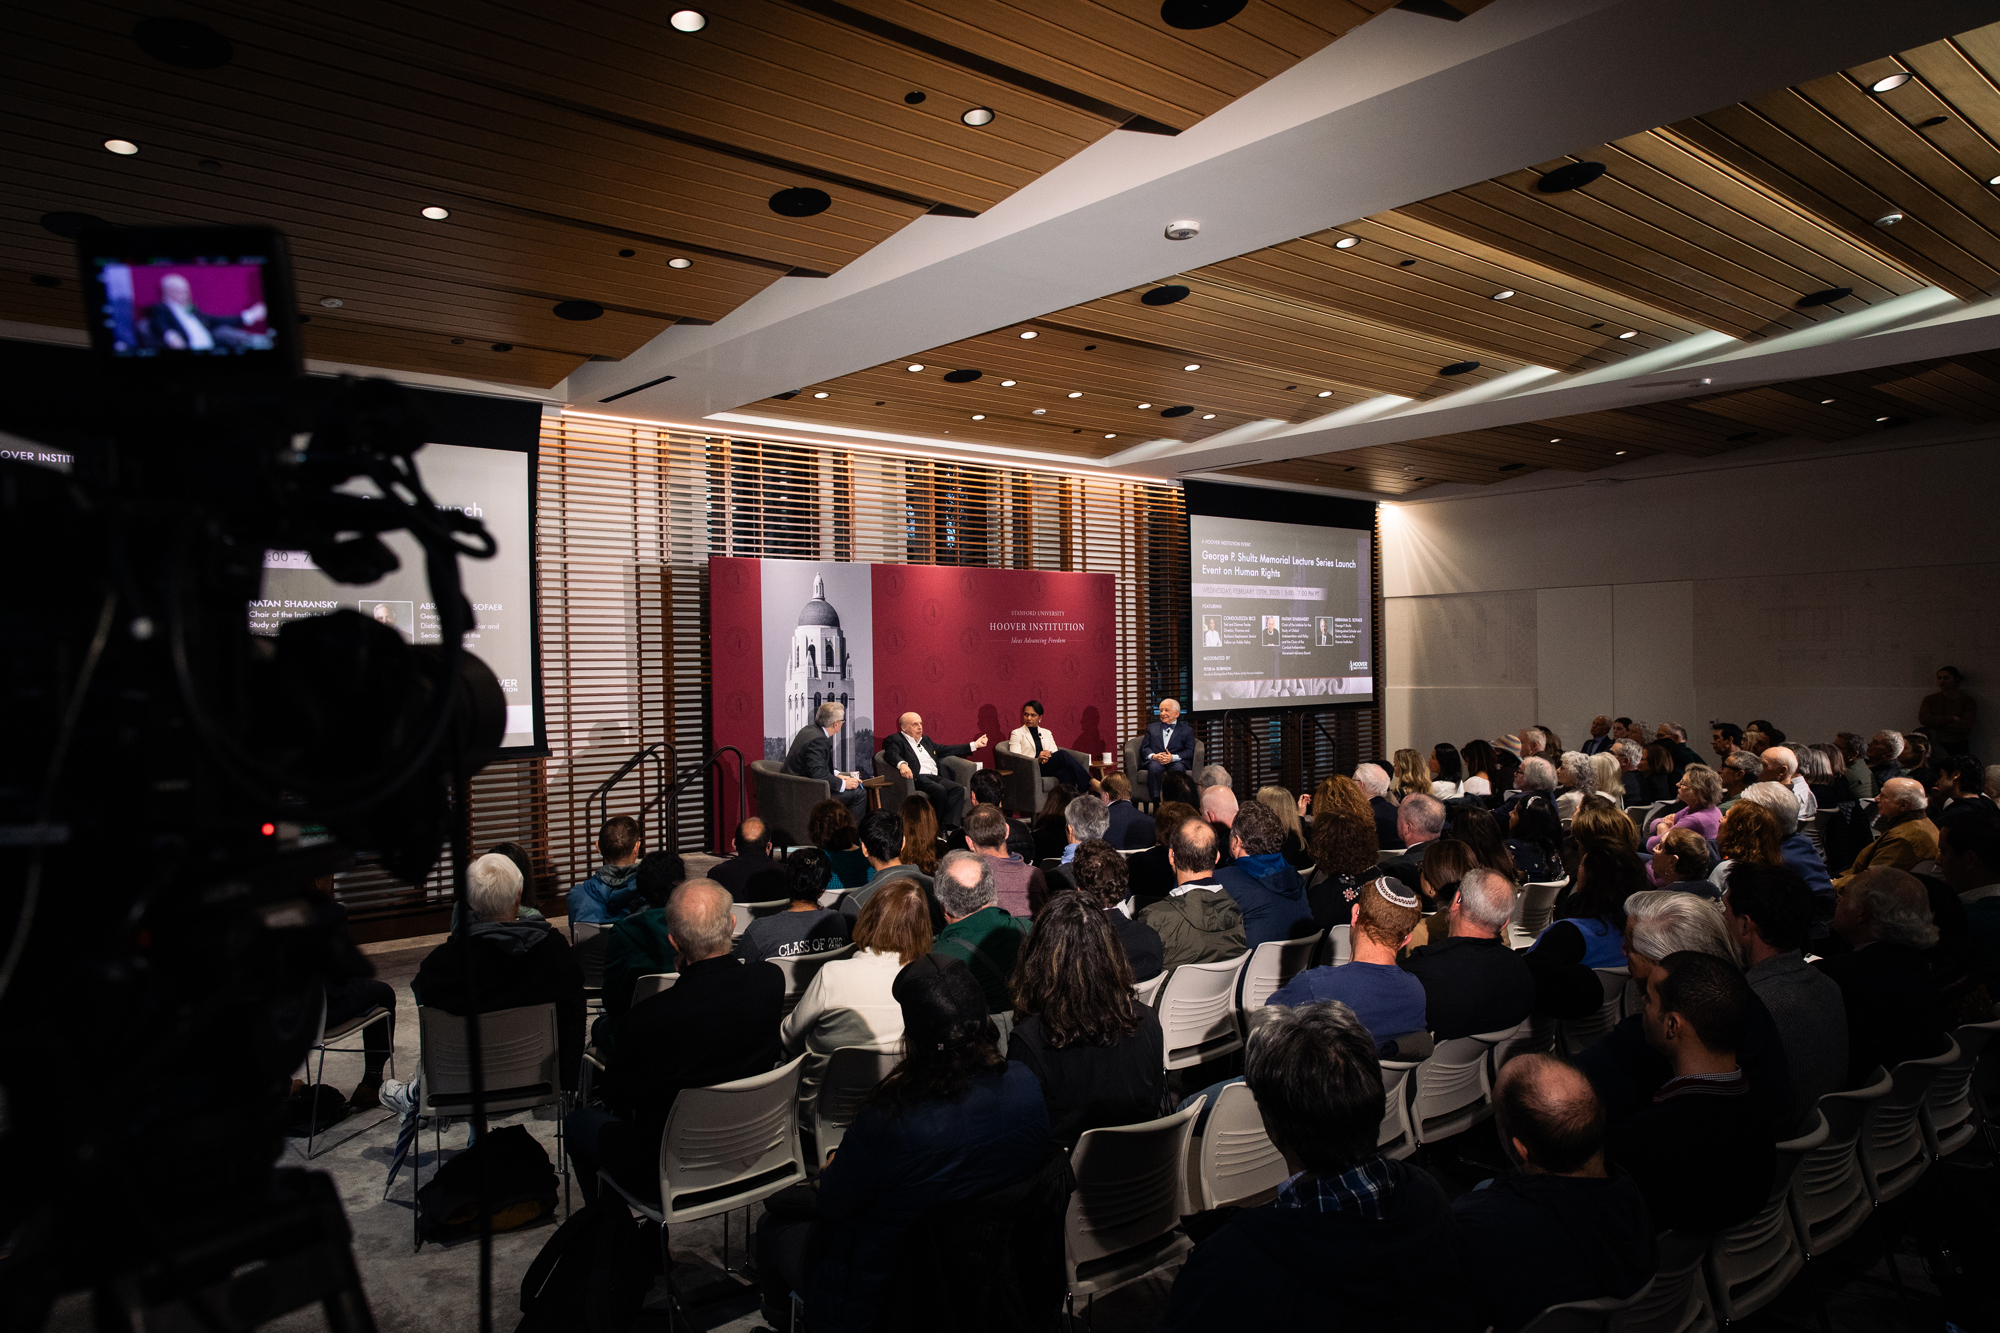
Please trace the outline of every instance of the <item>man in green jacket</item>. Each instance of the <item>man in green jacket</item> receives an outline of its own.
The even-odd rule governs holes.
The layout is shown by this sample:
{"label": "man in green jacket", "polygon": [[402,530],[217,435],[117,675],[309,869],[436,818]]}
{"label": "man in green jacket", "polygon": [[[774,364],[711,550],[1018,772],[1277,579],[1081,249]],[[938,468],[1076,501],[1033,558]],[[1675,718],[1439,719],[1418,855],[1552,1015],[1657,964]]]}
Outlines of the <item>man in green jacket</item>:
{"label": "man in green jacket", "polygon": [[979,984],[992,1014],[1001,1027],[1003,1038],[1010,1029],[1013,1006],[1009,984],[1018,951],[1031,926],[1027,919],[1014,917],[996,905],[997,892],[989,858],[961,849],[946,854],[939,862],[933,888],[947,923],[935,940],[932,952],[964,961]]}
{"label": "man in green jacket", "polygon": [[593,1028],[592,1043],[607,1055],[614,1051],[617,1026],[630,1007],[634,984],[641,975],[676,972],[677,955],[668,937],[663,905],[686,876],[683,858],[676,852],[662,851],[649,854],[639,864],[636,878],[640,897],[647,908],[624,918],[611,928],[603,948],[602,997],[604,1013]]}
{"label": "man in green jacket", "polygon": [[1169,861],[1178,884],[1168,897],[1147,906],[1140,918],[1161,936],[1164,967],[1168,972],[1185,963],[1219,961],[1234,958],[1246,951],[1246,934],[1241,909],[1214,874],[1218,855],[1216,831],[1207,821],[1197,818],[1186,820],[1168,836]]}

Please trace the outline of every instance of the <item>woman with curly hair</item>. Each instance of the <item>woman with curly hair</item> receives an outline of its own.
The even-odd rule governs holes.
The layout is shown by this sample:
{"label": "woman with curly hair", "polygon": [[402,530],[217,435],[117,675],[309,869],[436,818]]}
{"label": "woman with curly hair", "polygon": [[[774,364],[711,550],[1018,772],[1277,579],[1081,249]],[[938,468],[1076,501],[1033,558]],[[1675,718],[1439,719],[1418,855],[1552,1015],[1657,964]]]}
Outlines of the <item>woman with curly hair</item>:
{"label": "woman with curly hair", "polygon": [[1682,775],[1675,793],[1682,804],[1682,809],[1662,816],[1653,823],[1644,849],[1649,852],[1655,849],[1661,839],[1675,828],[1691,829],[1705,840],[1717,839],[1721,816],[1719,806],[1723,793],[1720,775],[1706,764],[1690,764]]}
{"label": "woman with curly hair", "polygon": [[1128,958],[1105,914],[1080,893],[1062,893],[1048,901],[1019,955],[1011,983],[1016,1019],[1008,1047],[1009,1059],[1032,1070],[1041,1086],[1049,1114],[1051,1138],[1069,1148],[1089,1129],[1148,1121],[1164,1113],[1167,1083],[1161,1057],[1163,1034],[1155,1011],[1135,999]]}
{"label": "woman with curly hair", "polygon": [[1374,815],[1366,795],[1352,778],[1340,774],[1323,781],[1313,802],[1314,814],[1309,841],[1314,868],[1306,883],[1307,900],[1315,925],[1323,928],[1348,923],[1362,885],[1379,874]]}
{"label": "woman with curly hair", "polygon": [[1403,797],[1413,793],[1432,794],[1432,784],[1429,763],[1416,749],[1405,748],[1395,751],[1393,758],[1392,795],[1399,801]]}
{"label": "woman with curly hair", "polygon": [[1596,793],[1596,773],[1590,761],[1590,757],[1579,752],[1572,751],[1562,755],[1557,765],[1559,792],[1555,802],[1558,814],[1561,819],[1573,819],[1584,798]]}
{"label": "woman with curly hair", "polygon": [[859,832],[852,815],[843,802],[830,798],[816,804],[809,814],[808,835],[810,843],[825,852],[841,887],[849,890],[858,888],[867,882],[872,870],[860,848]]}
{"label": "woman with curly hair", "polygon": [[1782,832],[1777,817],[1769,810],[1748,800],[1739,799],[1723,817],[1715,840],[1721,857],[1708,878],[1718,895],[1726,884],[1729,869],[1738,859],[1770,866],[1782,866]]}

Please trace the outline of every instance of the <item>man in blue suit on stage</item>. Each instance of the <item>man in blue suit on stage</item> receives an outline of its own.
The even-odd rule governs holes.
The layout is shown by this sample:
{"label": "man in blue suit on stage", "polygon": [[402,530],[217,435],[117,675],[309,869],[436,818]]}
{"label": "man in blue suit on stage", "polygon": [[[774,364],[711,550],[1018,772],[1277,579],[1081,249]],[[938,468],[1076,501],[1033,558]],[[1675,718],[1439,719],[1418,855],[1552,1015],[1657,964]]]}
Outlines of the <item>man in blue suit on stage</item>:
{"label": "man in blue suit on stage", "polygon": [[1181,709],[1176,699],[1162,699],[1158,707],[1159,720],[1148,725],[1144,752],[1151,799],[1156,802],[1160,799],[1163,774],[1173,770],[1187,771],[1193,767],[1195,738],[1192,728],[1179,721]]}

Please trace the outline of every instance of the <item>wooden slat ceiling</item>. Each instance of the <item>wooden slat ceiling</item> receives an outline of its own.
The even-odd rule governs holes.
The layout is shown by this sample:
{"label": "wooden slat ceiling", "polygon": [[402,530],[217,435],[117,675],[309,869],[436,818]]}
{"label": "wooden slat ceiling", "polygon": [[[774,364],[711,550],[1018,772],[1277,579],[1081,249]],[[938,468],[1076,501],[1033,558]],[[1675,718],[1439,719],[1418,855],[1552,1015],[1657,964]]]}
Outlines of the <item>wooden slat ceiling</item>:
{"label": "wooden slat ceiling", "polygon": [[[217,0],[173,9],[227,37],[234,57],[220,69],[175,68],[140,51],[131,32],[158,7],[135,0],[82,0],[19,14],[11,26],[0,103],[13,131],[0,156],[12,188],[0,206],[0,268],[69,279],[69,245],[38,225],[48,212],[82,212],[117,223],[272,222],[291,234],[306,309],[324,295],[342,300],[338,324],[307,332],[349,362],[548,385],[588,356],[624,357],[675,320],[716,321],[784,273],[829,274],[924,212],[979,213],[1122,124],[1162,133],[1183,129],[1387,7],[1388,0],[1261,3],[1231,25],[1188,33],[1166,29],[1145,0],[1075,0],[1055,22],[1036,5],[991,6],[969,21],[965,5],[821,0],[726,0],[701,6],[710,23],[696,35],[672,30],[669,7],[640,0],[589,0],[554,8],[475,0],[358,0],[332,7]],[[780,218],[766,200],[796,185],[825,190],[833,206],[813,218]],[[0,318],[47,322],[52,303],[14,283],[0,284]],[[551,307],[565,298],[597,302],[607,314],[584,324],[556,320]],[[100,147],[111,136],[140,144],[138,157],[115,158]],[[958,116],[975,105],[998,113],[992,125],[968,128]],[[417,216],[429,204],[451,210],[442,224]],[[59,322],[81,325],[73,298]]]}
{"label": "wooden slat ceiling", "polygon": [[[1264,416],[1299,422],[1378,394],[1427,399],[1524,367],[1584,372],[1707,329],[1752,341],[1827,320],[1934,285],[1968,299],[2000,290],[2000,146],[2000,24],[1688,121],[1598,146],[1428,200],[1161,280],[1190,289],[1179,303],[1144,306],[1141,287],[1049,314],[1034,326],[1064,334],[1025,352],[1010,329],[924,354],[925,376],[907,376],[900,363],[812,386],[783,405],[783,415],[1104,457],[1147,439],[1198,440]],[[1487,482],[1545,466],[1588,471],[1660,451],[1701,457],[1790,434],[1833,441],[1921,415],[1987,420],[2000,367],[1954,360],[1247,467],[1240,474],[1401,494],[1443,481]],[[1573,161],[1604,163],[1605,174],[1579,189],[1543,194],[1540,176]],[[1196,413],[1165,420],[1136,411],[1137,402],[1194,404]],[[977,385],[935,383],[936,373],[964,366],[987,372]],[[1918,77],[1881,96],[1868,86],[1898,68]],[[1018,411],[1010,394],[1051,409],[1041,418]],[[1853,294],[1818,305],[1800,300],[1838,287]],[[1480,362],[1462,377],[1439,376],[1445,363]],[[1018,378],[1032,393],[991,388],[997,378]],[[1042,401],[1056,391],[1082,391],[1082,400]],[[1887,211],[1904,212],[1902,223],[1875,226]]]}

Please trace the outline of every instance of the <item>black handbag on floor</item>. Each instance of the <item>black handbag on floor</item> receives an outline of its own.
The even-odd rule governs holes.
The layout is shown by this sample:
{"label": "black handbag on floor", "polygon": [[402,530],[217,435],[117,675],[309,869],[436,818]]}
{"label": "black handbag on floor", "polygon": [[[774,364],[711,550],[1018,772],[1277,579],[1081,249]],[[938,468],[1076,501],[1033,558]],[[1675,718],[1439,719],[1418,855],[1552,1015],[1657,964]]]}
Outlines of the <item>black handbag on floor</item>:
{"label": "black handbag on floor", "polygon": [[555,1210],[557,1177],[546,1151],[523,1125],[514,1125],[490,1132],[470,1148],[447,1161],[417,1193],[423,1239],[444,1242],[477,1232],[482,1171],[493,1232],[512,1230]]}
{"label": "black handbag on floor", "polygon": [[571,1215],[550,1237],[523,1277],[520,1294],[521,1319],[515,1333],[624,1333],[637,1318],[659,1266],[658,1230],[637,1223],[622,1200],[614,1193],[606,1190],[598,1200]]}

